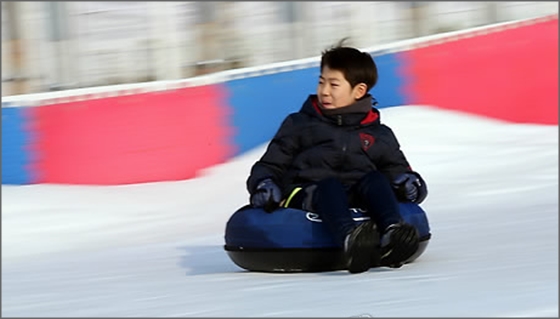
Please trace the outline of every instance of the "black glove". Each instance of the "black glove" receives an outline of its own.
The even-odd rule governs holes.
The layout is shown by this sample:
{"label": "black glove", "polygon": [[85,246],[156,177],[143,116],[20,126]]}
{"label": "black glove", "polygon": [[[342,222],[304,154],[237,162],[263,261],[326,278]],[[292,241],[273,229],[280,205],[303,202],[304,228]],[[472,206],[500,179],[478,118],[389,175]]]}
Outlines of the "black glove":
{"label": "black glove", "polygon": [[280,188],[269,178],[267,178],[260,182],[257,187],[255,191],[250,198],[251,206],[259,208],[264,208],[266,212],[271,212],[277,208],[278,208],[282,195]]}
{"label": "black glove", "polygon": [[398,175],[393,182],[392,185],[396,192],[398,199],[414,203],[419,204],[424,201],[427,196],[427,188],[426,184],[422,178],[418,173],[414,172],[409,172]]}

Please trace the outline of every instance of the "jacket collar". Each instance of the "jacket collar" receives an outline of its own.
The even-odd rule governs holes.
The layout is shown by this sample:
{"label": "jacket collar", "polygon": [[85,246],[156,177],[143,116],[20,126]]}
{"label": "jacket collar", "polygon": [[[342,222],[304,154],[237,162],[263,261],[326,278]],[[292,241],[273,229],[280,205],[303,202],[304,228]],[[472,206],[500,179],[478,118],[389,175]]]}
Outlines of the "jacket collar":
{"label": "jacket collar", "polygon": [[348,106],[335,109],[323,109],[318,100],[317,95],[310,95],[303,105],[301,111],[318,117],[322,119],[340,126],[344,126],[367,125],[379,122],[379,111],[371,105],[376,102],[370,94],[366,94],[363,98]]}

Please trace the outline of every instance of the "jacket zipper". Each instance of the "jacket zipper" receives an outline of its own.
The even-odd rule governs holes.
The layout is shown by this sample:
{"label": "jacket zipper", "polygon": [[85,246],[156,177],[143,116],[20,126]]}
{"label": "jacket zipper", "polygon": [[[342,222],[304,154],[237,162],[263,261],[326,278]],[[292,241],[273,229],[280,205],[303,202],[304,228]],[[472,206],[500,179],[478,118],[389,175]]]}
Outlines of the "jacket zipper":
{"label": "jacket zipper", "polygon": [[[341,175],[342,172],[341,167],[342,167],[346,159],[347,143],[347,137],[344,131],[342,132],[343,136],[342,153],[341,155],[340,162],[339,166],[338,171]],[[338,126],[342,126],[342,117],[341,115],[337,115],[337,124]]]}

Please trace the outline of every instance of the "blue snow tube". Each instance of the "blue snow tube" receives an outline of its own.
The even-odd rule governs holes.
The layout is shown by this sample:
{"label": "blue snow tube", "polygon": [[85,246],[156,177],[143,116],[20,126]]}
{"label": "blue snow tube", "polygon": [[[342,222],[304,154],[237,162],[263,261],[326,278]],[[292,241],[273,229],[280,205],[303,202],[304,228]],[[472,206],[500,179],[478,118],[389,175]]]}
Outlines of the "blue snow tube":
{"label": "blue snow tube", "polygon": [[[342,247],[334,241],[332,236],[317,214],[293,208],[280,208],[272,213],[268,213],[261,209],[244,206],[234,213],[227,222],[225,232],[225,243],[224,248],[230,259],[238,266],[249,271],[274,272],[312,272],[341,270],[346,269],[344,261]],[[417,228],[420,238],[420,244],[416,253],[405,262],[410,263],[416,259],[424,252],[431,237],[430,228],[426,214],[422,208],[416,204],[408,203],[399,203],[401,216],[404,220]],[[351,209],[354,221],[358,224],[370,219],[365,212],[358,209]]]}

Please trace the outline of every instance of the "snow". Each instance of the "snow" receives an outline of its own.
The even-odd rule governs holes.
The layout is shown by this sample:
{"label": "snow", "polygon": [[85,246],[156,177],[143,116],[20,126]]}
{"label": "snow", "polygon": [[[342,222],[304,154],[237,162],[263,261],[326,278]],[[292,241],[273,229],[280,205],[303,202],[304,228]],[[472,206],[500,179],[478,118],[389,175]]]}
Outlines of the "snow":
{"label": "snow", "polygon": [[412,165],[424,176],[429,188],[429,196],[422,206],[427,212],[433,236],[425,253],[416,262],[397,269],[373,269],[366,273],[351,275],[344,271],[308,274],[268,274],[247,272],[231,262],[223,249],[225,224],[230,215],[249,200],[244,185],[250,167],[263,153],[265,145],[226,163],[206,170],[200,177],[188,181],[105,187],[52,185],[2,186],[2,316],[129,317],[359,317],[411,317],[462,316],[515,317],[558,316],[558,127],[509,123],[422,106],[382,109],[382,121],[392,127]]}

